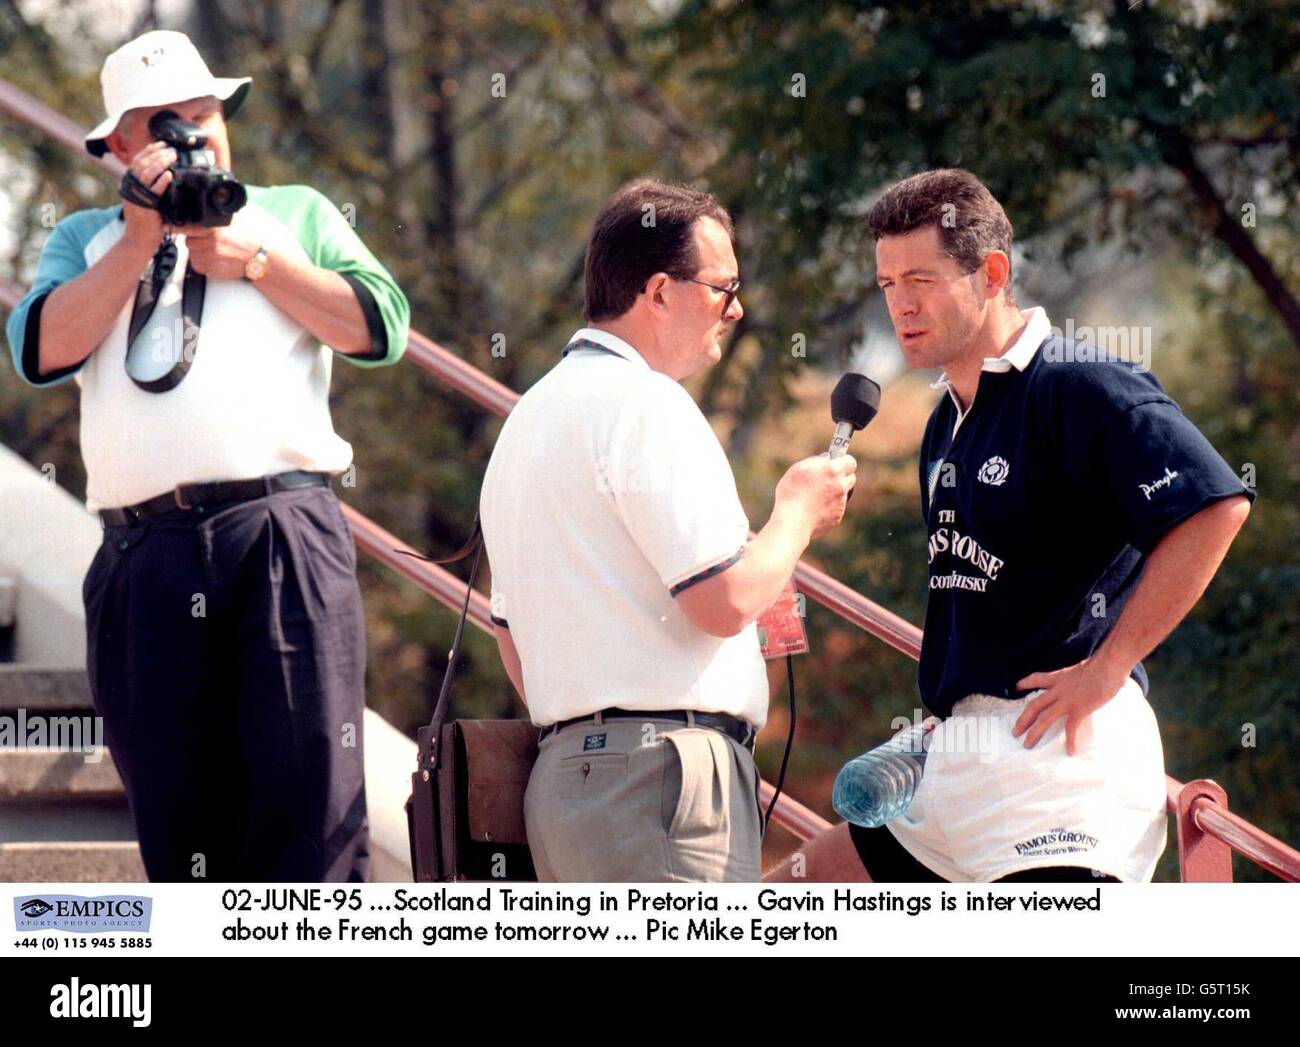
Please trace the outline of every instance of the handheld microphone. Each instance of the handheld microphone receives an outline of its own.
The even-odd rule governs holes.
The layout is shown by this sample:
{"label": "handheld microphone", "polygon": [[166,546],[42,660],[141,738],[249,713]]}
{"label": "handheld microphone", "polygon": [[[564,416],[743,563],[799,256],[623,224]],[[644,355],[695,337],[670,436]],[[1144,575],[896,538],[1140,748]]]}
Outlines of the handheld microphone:
{"label": "handheld microphone", "polygon": [[[877,414],[881,392],[879,385],[864,375],[848,372],[841,377],[831,395],[831,414],[837,428],[829,449],[829,457],[833,459],[845,455],[852,434],[868,425]],[[792,657],[787,653],[786,658],[790,708],[788,737],[774,793],[763,824],[769,822],[781,794],[794,738],[795,720],[795,683]],[[851,498],[853,492],[851,487],[845,499]]]}
{"label": "handheld microphone", "polygon": [[843,374],[831,395],[831,414],[837,428],[830,444],[829,457],[836,458],[846,453],[852,435],[869,424],[878,412],[881,390],[878,384],[864,375],[851,372]]}

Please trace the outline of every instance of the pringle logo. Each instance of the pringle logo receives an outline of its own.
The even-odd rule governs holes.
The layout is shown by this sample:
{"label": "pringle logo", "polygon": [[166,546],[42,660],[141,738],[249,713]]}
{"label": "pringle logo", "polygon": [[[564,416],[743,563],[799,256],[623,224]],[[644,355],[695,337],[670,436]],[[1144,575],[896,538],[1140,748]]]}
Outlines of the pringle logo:
{"label": "pringle logo", "polygon": [[1164,476],[1154,481],[1150,484],[1138,484],[1147,500],[1150,501],[1153,492],[1169,487],[1174,479],[1180,475],[1177,471],[1171,471],[1166,467]]}

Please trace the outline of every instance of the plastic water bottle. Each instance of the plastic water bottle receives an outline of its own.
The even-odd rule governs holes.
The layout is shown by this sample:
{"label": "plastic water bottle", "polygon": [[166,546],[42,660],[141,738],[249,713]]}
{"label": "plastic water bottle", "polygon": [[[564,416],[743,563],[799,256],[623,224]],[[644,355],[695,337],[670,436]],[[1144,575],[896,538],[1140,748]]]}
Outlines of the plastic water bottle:
{"label": "plastic water bottle", "polygon": [[906,728],[883,744],[856,757],[841,769],[834,784],[832,801],[835,811],[848,822],[867,828],[876,828],[903,814],[910,806],[923,774],[931,733],[940,721],[934,716],[920,723]]}

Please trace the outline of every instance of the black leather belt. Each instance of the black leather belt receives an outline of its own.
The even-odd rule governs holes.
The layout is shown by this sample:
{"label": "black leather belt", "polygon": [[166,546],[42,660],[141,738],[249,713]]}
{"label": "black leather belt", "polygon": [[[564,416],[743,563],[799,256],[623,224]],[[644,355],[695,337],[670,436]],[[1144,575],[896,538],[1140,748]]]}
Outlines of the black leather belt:
{"label": "black leather belt", "polygon": [[[688,724],[693,720],[695,726],[706,727],[728,735],[752,753],[754,749],[756,730],[748,721],[726,714],[703,712],[688,713],[680,710],[658,711],[638,711],[615,708],[601,710],[601,719],[635,719],[644,721],[665,720]],[[540,728],[539,742],[555,732],[576,724],[593,723],[595,714],[562,721]]]}
{"label": "black leather belt", "polygon": [[171,491],[130,506],[100,510],[99,514],[105,526],[125,526],[169,512],[180,510],[192,510],[201,514],[209,507],[251,500],[281,491],[312,486],[330,486],[330,473],[294,470],[251,479],[179,485]]}

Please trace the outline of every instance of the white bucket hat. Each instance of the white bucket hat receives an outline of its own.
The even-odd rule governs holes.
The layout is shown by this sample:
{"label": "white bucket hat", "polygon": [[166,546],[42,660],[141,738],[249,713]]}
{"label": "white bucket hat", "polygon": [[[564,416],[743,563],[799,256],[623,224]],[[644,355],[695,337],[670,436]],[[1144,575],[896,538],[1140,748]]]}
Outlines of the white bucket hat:
{"label": "white bucket hat", "polygon": [[163,105],[212,94],[224,102],[224,115],[228,118],[238,110],[248,91],[252,78],[215,78],[189,38],[182,32],[157,30],[145,33],[120,47],[106,58],[100,75],[107,118],[85,136],[86,149],[94,156],[103,156],[108,150],[105,140],[117,126],[123,114],[130,109]]}

